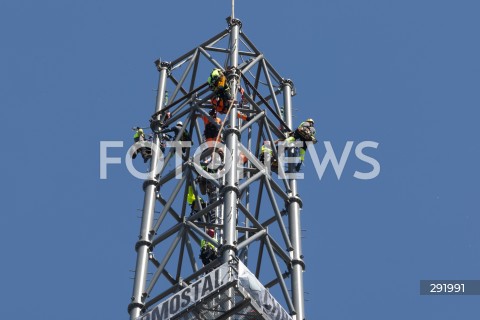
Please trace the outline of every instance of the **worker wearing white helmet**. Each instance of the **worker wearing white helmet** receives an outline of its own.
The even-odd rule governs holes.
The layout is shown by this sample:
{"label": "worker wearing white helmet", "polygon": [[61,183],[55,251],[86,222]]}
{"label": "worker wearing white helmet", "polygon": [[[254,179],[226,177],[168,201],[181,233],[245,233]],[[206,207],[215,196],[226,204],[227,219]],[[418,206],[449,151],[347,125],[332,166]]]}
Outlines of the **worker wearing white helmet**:
{"label": "worker wearing white helmet", "polygon": [[[168,129],[165,129],[159,132],[162,133],[174,132],[175,138],[176,139],[179,135],[182,130],[183,126],[183,122],[182,121],[178,121],[175,126]],[[191,139],[189,134],[186,128],[185,128],[181,136],[178,141],[190,141]],[[182,148],[182,152],[184,153],[186,152],[186,148]]]}
{"label": "worker wearing white helmet", "polygon": [[301,123],[297,128],[286,141],[288,142],[292,142],[296,140],[299,140],[303,142],[303,146],[299,149],[300,162],[296,166],[296,171],[299,171],[303,163],[307,147],[306,142],[311,142],[316,143],[317,141],[316,136],[315,138],[316,131],[314,127],[314,121],[312,118],[308,118],[308,119]]}

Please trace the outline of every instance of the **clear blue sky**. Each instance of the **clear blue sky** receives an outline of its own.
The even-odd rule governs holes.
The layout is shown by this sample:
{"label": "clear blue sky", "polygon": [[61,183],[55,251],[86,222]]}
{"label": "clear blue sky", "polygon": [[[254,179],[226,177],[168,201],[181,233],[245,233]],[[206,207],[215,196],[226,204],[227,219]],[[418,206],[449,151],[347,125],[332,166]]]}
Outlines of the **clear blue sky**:
{"label": "clear blue sky", "polygon": [[[479,2],[433,0],[237,1],[236,16],[242,20],[244,31],[283,76],[293,79],[298,90],[294,102],[297,123],[307,117],[315,118],[319,140],[330,141],[339,155],[346,141],[376,140],[380,146],[367,152],[381,163],[381,173],[375,180],[363,181],[353,178],[354,171],[368,171],[370,167],[351,155],[339,181],[330,166],[320,181],[309,159],[304,167],[308,177],[299,186],[305,206],[302,214],[305,262],[306,312],[308,319],[437,319],[479,319],[480,296],[428,297],[418,295],[419,279],[480,279],[480,212],[479,208],[480,116],[480,81]],[[107,180],[99,180],[99,140],[131,140],[131,126],[144,123],[153,111],[158,74],[152,62],[159,57],[170,61],[224,29],[231,1],[139,1],[5,0],[0,3],[0,97],[4,142],[2,156],[2,211],[0,218],[2,319],[128,319],[127,308],[132,291],[135,256],[134,246],[139,230],[143,194],[140,181],[130,176],[124,166],[109,166]],[[125,150],[111,150],[111,156],[124,156]],[[316,148],[321,158],[325,151],[319,143]]]}

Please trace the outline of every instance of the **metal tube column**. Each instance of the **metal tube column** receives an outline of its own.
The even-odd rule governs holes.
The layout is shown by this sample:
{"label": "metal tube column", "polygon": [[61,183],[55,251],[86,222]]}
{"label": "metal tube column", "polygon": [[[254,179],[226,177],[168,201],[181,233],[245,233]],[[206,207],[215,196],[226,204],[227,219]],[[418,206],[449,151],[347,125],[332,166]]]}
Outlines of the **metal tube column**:
{"label": "metal tube column", "polygon": [[[128,307],[128,311],[132,320],[136,319],[140,314],[145,305],[146,294],[145,290],[147,278],[149,255],[149,248],[152,243],[152,238],[154,234],[152,227],[154,215],[156,196],[156,188],[158,184],[158,179],[156,175],[159,170],[158,166],[159,154],[152,147],[152,157],[150,161],[150,169],[148,177],[144,182],[143,186],[145,193],[141,226],[139,240],[136,244],[137,258],[135,273],[134,287],[131,302]],[[156,103],[155,112],[161,111],[165,97],[166,80],[168,75],[167,72],[170,67],[170,64],[156,60],[156,64],[160,73]],[[160,139],[158,134],[155,134],[153,141],[157,146],[160,146]]]}
{"label": "metal tube column", "polygon": [[[296,320],[305,320],[304,305],[303,274],[305,266],[301,249],[301,233],[300,212],[301,200],[297,193],[297,182],[294,178],[289,180],[290,186],[289,198],[287,206],[289,217],[290,240],[294,251],[290,252],[292,259],[292,273],[291,282],[293,303],[296,313]],[[293,129],[292,120],[292,111],[291,100],[293,84],[290,80],[283,80],[282,85],[284,101],[284,105],[285,121],[289,128]],[[288,172],[294,172],[294,163],[290,163]]]}
{"label": "metal tube column", "polygon": [[[230,261],[236,256],[237,247],[236,223],[237,217],[238,183],[237,165],[238,155],[238,146],[240,134],[237,124],[237,109],[235,104],[231,104],[228,119],[225,119],[226,123],[226,147],[231,153],[231,157],[232,165],[226,174],[225,178],[224,195],[224,233],[223,252],[222,259],[224,263]],[[228,79],[231,92],[232,99],[236,99],[238,76],[237,72],[238,62],[238,46],[239,30],[241,23],[238,19],[229,19],[230,35],[230,54],[229,58],[230,62],[231,72]],[[228,150],[225,154],[225,161],[229,155]]]}

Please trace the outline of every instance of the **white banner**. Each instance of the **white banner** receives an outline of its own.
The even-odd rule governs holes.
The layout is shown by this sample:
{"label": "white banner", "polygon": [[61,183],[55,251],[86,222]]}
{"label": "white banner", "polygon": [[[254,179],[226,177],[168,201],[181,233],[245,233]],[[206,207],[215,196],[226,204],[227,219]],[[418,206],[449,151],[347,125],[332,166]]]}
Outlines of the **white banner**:
{"label": "white banner", "polygon": [[206,296],[222,287],[222,286],[227,284],[233,279],[229,279],[228,270],[229,269],[228,264],[223,264],[199,280],[178,292],[152,309],[152,310],[137,318],[137,320],[166,320],[176,315]]}
{"label": "white banner", "polygon": [[226,263],[220,266],[208,274],[192,284],[178,292],[143,315],[137,318],[137,320],[167,320],[177,315],[186,309],[209,295],[234,281],[238,280],[238,285],[248,292],[260,309],[264,318],[274,320],[292,320],[292,318],[278,302],[260,282],[248,269],[243,263],[238,262],[238,274]]}
{"label": "white banner", "polygon": [[239,273],[238,278],[240,285],[243,288],[251,295],[253,300],[260,306],[264,314],[275,320],[292,320],[292,318],[282,306],[278,303],[264,286],[260,282],[248,269],[242,262],[239,262],[238,269]]}

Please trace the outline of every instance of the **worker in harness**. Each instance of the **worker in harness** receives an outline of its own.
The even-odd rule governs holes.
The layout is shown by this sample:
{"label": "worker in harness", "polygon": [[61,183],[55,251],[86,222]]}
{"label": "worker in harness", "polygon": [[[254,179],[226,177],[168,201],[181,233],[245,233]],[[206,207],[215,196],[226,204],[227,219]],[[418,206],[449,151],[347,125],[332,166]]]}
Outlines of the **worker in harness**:
{"label": "worker in harness", "polygon": [[300,124],[293,133],[291,133],[289,138],[286,139],[287,142],[293,142],[297,140],[304,142],[302,146],[299,151],[300,162],[296,166],[296,171],[299,172],[303,163],[307,147],[307,142],[317,143],[317,140],[315,136],[316,132],[314,125],[314,120],[310,118]]}
{"label": "worker in harness", "polygon": [[[217,249],[213,244],[210,239],[202,239],[201,242],[201,249],[199,257],[200,257],[204,266],[218,258]],[[214,229],[207,229],[206,233],[208,234],[210,238],[215,239],[215,233]]]}
{"label": "worker in harness", "polygon": [[210,141],[214,141],[221,142],[222,136],[223,135],[219,134],[219,129],[221,125],[221,119],[217,117],[217,112],[213,109],[209,111],[209,115],[213,118],[214,122],[211,121],[208,116],[202,115],[202,119],[204,122],[205,127],[204,132],[205,140],[209,146],[212,145],[213,147],[213,143],[210,143]]}
{"label": "worker in harness", "polygon": [[[193,215],[197,213],[201,210],[207,207],[209,205],[200,197],[198,197],[198,202],[197,200],[197,196],[194,194],[192,185],[188,187],[187,202],[190,206],[192,210],[190,215]],[[207,213],[206,218],[206,223],[211,224],[215,224],[216,220],[215,210],[212,210]],[[198,220],[201,221],[201,219]]]}
{"label": "worker in harness", "polygon": [[272,172],[278,172],[278,162],[276,158],[274,156],[272,148],[271,143],[270,141],[264,141],[260,151],[259,160],[265,165],[270,164]]}
{"label": "worker in harness", "polygon": [[[141,147],[134,151],[132,155],[132,159],[136,159],[137,153],[139,150],[145,163],[151,158],[152,154],[151,148],[145,147]],[[146,141],[145,135],[143,129],[139,127],[134,128],[135,132],[135,133],[133,137],[135,143],[140,142]]]}
{"label": "worker in harness", "polygon": [[[183,126],[183,122],[182,121],[178,121],[174,127],[161,130],[159,133],[165,134],[166,133],[173,132],[176,140],[176,138],[180,133],[181,130]],[[178,141],[181,143],[184,141],[188,141],[192,143],[190,135],[186,129],[185,129],[182,134]],[[186,147],[183,147],[181,152],[185,153],[186,151]]]}
{"label": "worker in harness", "polygon": [[[217,117],[216,111],[212,109],[209,112],[210,117],[215,121],[212,122],[208,116],[202,115],[202,119],[204,122],[205,127],[204,131],[205,141],[208,148],[202,152],[201,158],[201,162],[205,164],[209,163],[213,160],[212,155],[214,152],[220,156],[220,161],[223,162],[224,158],[223,151],[221,147],[218,143],[222,142],[222,135],[220,131],[221,123],[221,119]],[[209,173],[210,168],[205,170]]]}
{"label": "worker in harness", "polygon": [[[213,109],[219,113],[223,114],[227,114],[229,108],[234,102],[233,98],[232,98],[226,77],[221,69],[215,68],[211,73],[207,80],[210,88],[214,93],[214,95],[210,100]],[[237,110],[237,116],[241,119],[245,121],[249,121],[252,117],[248,116],[241,112]],[[242,94],[243,96],[243,90],[241,90]]]}
{"label": "worker in harness", "polygon": [[[178,136],[183,126],[183,122],[182,121],[178,121],[174,127],[169,128],[161,130],[160,133],[166,133],[173,132],[176,138]],[[183,132],[182,136],[180,137],[179,141],[190,141],[190,136],[187,130],[185,129]]]}
{"label": "worker in harness", "polygon": [[215,96],[227,101],[231,100],[232,98],[230,92],[230,88],[228,85],[227,79],[224,73],[221,69],[216,68],[214,69],[213,69],[209,76],[207,80],[207,82],[211,90],[214,92]]}

